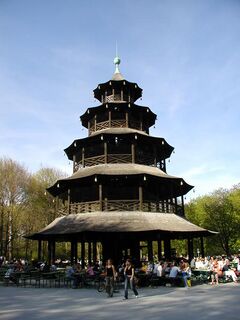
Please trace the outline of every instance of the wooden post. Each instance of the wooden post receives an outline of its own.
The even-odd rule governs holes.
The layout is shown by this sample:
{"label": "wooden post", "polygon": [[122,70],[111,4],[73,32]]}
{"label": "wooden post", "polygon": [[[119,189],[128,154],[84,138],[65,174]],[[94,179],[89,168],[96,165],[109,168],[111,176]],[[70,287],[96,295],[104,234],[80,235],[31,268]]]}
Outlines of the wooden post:
{"label": "wooden post", "polygon": [[129,125],[129,115],[127,111],[126,113],[126,126],[128,129]]}
{"label": "wooden post", "polygon": [[71,199],[70,195],[71,197],[70,193],[70,189],[68,189],[68,214],[72,213],[71,212],[71,205],[70,204]]}
{"label": "wooden post", "polygon": [[153,261],[153,251],[152,240],[148,240],[148,261]]}
{"label": "wooden post", "polygon": [[123,101],[123,89],[121,89],[121,101]]}
{"label": "wooden post", "polygon": [[91,124],[89,120],[88,122],[88,136],[92,135],[91,134]]}
{"label": "wooden post", "polygon": [[157,157],[156,146],[154,146],[154,166],[157,167]]}
{"label": "wooden post", "polygon": [[162,245],[161,240],[159,240],[157,241],[158,249],[158,260],[160,261],[162,258]]}
{"label": "wooden post", "polygon": [[104,163],[107,164],[108,160],[108,156],[107,151],[108,153],[107,148],[107,143],[108,142],[104,141]]}
{"label": "wooden post", "polygon": [[75,260],[76,258],[74,254],[75,252],[75,242],[73,241],[71,241],[71,247],[70,258],[71,264],[72,266],[74,262],[75,264]]}
{"label": "wooden post", "polygon": [[109,128],[111,128],[111,110],[109,110]]}
{"label": "wooden post", "polygon": [[184,197],[182,194],[181,198],[181,202],[182,212],[182,216],[185,216],[184,205]]}
{"label": "wooden post", "polygon": [[131,149],[132,163],[135,163],[135,145],[133,142],[131,145]]}
{"label": "wooden post", "polygon": [[81,241],[81,267],[84,268],[85,266],[85,242],[83,241]]}
{"label": "wooden post", "polygon": [[42,241],[40,240],[38,240],[38,261],[40,262],[42,258]]}
{"label": "wooden post", "polygon": [[204,257],[205,257],[204,246],[204,241],[203,236],[200,237],[201,247],[201,256]]}
{"label": "wooden post", "polygon": [[88,264],[91,264],[91,259],[92,261],[91,256],[91,243],[89,240],[88,245]]}
{"label": "wooden post", "polygon": [[51,266],[55,261],[55,241],[49,240],[48,243],[48,264]]}
{"label": "wooden post", "polygon": [[175,212],[177,215],[178,211],[178,208],[177,197],[174,198],[175,202]]}
{"label": "wooden post", "polygon": [[103,203],[102,199],[103,201],[102,196],[102,184],[99,184],[99,208],[100,206],[99,210],[102,211],[103,211]]}
{"label": "wooden post", "polygon": [[142,211],[143,209],[143,191],[142,186],[139,186],[139,210]]}
{"label": "wooden post", "polygon": [[52,257],[51,250],[51,242],[49,239],[48,244],[48,257],[47,261],[48,265],[51,265],[51,255]]}
{"label": "wooden post", "polygon": [[189,237],[188,240],[188,254],[189,262],[193,257],[193,239]]}
{"label": "wooden post", "polygon": [[140,130],[143,130],[143,125],[142,112],[140,115]]}
{"label": "wooden post", "polygon": [[85,167],[85,150],[86,149],[82,148],[82,166]]}
{"label": "wooden post", "polygon": [[170,258],[171,260],[171,243],[170,239],[165,239],[164,242],[164,253],[165,259],[169,260]]}
{"label": "wooden post", "polygon": [[73,155],[73,174],[76,170],[76,155]]}
{"label": "wooden post", "polygon": [[94,119],[94,130],[96,133],[97,129],[97,117],[95,114]]}
{"label": "wooden post", "polygon": [[96,263],[97,259],[97,245],[95,240],[93,243],[93,262]]}

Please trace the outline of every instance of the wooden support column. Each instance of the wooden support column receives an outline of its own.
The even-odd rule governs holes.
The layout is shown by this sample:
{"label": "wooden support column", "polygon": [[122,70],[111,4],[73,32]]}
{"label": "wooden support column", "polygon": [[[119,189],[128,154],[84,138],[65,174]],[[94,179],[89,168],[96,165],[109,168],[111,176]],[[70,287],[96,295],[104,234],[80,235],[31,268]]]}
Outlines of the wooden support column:
{"label": "wooden support column", "polygon": [[82,148],[82,166],[85,167],[85,150],[86,149]]}
{"label": "wooden support column", "polygon": [[100,206],[99,210],[102,211],[103,211],[103,205],[102,190],[102,184],[99,184],[99,208]]}
{"label": "wooden support column", "polygon": [[188,240],[188,257],[190,262],[193,257],[194,256],[193,251],[193,239],[189,237]]}
{"label": "wooden support column", "polygon": [[92,256],[91,254],[92,250],[91,242],[89,240],[88,245],[88,264],[91,264]]}
{"label": "wooden support column", "polygon": [[133,142],[131,145],[131,149],[132,163],[135,163],[135,145]]}
{"label": "wooden support column", "polygon": [[170,239],[165,239],[164,242],[164,253],[165,259],[169,260],[170,258],[171,260],[171,243]]}
{"label": "wooden support column", "polygon": [[74,240],[72,240],[71,243],[71,259],[70,257],[71,261],[71,265],[72,264],[77,262],[77,242]]}
{"label": "wooden support column", "polygon": [[[139,263],[140,259],[140,251],[139,242],[138,240],[134,240],[132,241],[131,250],[131,254],[132,258],[134,261],[138,261]],[[120,256],[119,258],[121,258]]]}
{"label": "wooden support column", "polygon": [[153,150],[154,156],[154,166],[157,167],[157,154],[156,147],[155,145]]}
{"label": "wooden support column", "polygon": [[93,262],[96,263],[97,259],[97,244],[95,240],[93,243]]}
{"label": "wooden support column", "polygon": [[52,241],[52,263],[55,264],[56,256],[56,242],[54,241]]}
{"label": "wooden support column", "polygon": [[109,128],[111,128],[111,111],[109,109]]}
{"label": "wooden support column", "polygon": [[51,267],[52,263],[53,265],[55,261],[55,241],[49,240],[48,243],[48,263]]}
{"label": "wooden support column", "polygon": [[129,115],[127,111],[126,113],[126,126],[128,129],[129,125]]}
{"label": "wooden support column", "polygon": [[143,130],[143,125],[142,112],[140,115],[140,130]]}
{"label": "wooden support column", "polygon": [[182,212],[182,216],[185,216],[184,205],[184,197],[182,194],[181,198],[181,202]]}
{"label": "wooden support column", "polygon": [[153,261],[153,249],[152,240],[148,240],[148,261]]}
{"label": "wooden support column", "polygon": [[158,260],[160,261],[162,258],[162,244],[161,240],[159,240],[157,241],[158,249]]}
{"label": "wooden support column", "polygon": [[71,262],[73,263],[77,263],[78,254],[78,250],[76,249],[78,249],[77,245],[78,245],[76,240],[72,240],[71,243]]}
{"label": "wooden support column", "polygon": [[38,240],[38,261],[41,261],[42,259],[42,241],[40,240]]}
{"label": "wooden support column", "polygon": [[96,133],[97,127],[97,117],[95,114],[94,119],[94,130]]}
{"label": "wooden support column", "polygon": [[84,268],[85,266],[85,241],[81,241],[81,267]]}
{"label": "wooden support column", "polygon": [[204,257],[205,257],[204,246],[204,240],[202,236],[200,237],[201,249],[201,256]]}
{"label": "wooden support column", "polygon": [[142,211],[143,209],[143,191],[142,186],[139,186],[139,210]]}
{"label": "wooden support column", "polygon": [[71,198],[70,189],[68,189],[68,214],[72,213],[71,212],[71,208],[70,204]]}
{"label": "wooden support column", "polygon": [[52,255],[51,250],[51,241],[48,241],[48,257],[47,261],[48,265],[51,265],[51,259]]}
{"label": "wooden support column", "polygon": [[107,164],[108,160],[108,155],[107,152],[108,154],[107,147],[107,143],[108,142],[104,141],[104,163]]}
{"label": "wooden support column", "polygon": [[123,101],[123,89],[121,89],[121,101]]}
{"label": "wooden support column", "polygon": [[91,132],[91,124],[89,120],[88,122],[88,136],[90,136]]}
{"label": "wooden support column", "polygon": [[178,206],[177,197],[174,198],[175,209],[175,213],[178,214]]}
{"label": "wooden support column", "polygon": [[76,156],[74,153],[73,158],[73,174],[76,170]]}

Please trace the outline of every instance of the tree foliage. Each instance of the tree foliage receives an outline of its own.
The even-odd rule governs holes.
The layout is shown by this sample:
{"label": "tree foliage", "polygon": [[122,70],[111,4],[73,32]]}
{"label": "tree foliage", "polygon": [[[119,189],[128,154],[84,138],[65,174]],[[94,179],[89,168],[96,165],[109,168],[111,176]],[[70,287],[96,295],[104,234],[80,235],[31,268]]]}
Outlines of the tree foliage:
{"label": "tree foliage", "polygon": [[211,237],[206,240],[206,249],[209,254],[220,254],[224,253],[227,255],[238,251],[240,247],[239,245],[240,233],[240,185],[238,185],[229,190],[223,189],[216,190],[215,192],[207,196],[198,198],[190,202],[186,207],[186,215],[189,220],[202,227],[210,230],[218,232],[216,236]]}
{"label": "tree foliage", "polygon": [[58,179],[65,175],[61,172],[51,168],[42,168],[36,174],[31,174],[23,166],[9,158],[2,158],[0,161],[0,255],[6,256],[10,261],[13,257],[26,256],[36,256],[36,243],[28,240],[22,236],[33,233],[42,228],[55,219],[56,215],[55,205],[53,197],[45,190]]}

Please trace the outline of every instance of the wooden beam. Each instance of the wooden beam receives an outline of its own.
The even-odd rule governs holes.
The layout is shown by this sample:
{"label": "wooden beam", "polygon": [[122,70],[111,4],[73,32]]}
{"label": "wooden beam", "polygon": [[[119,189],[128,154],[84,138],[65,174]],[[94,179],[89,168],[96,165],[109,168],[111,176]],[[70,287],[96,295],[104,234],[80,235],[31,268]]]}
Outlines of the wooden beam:
{"label": "wooden beam", "polygon": [[107,147],[107,143],[108,142],[104,141],[104,163],[107,164],[108,160],[108,155],[107,152],[108,154]]}
{"label": "wooden beam", "polygon": [[71,212],[71,208],[70,204],[71,200],[71,196],[70,192],[71,192],[69,188],[68,191],[68,214],[72,213]]}
{"label": "wooden beam", "polygon": [[132,163],[135,163],[135,145],[133,142],[131,145],[131,149]]}
{"label": "wooden beam", "polygon": [[104,210],[103,209],[103,202],[102,199],[103,201],[102,194],[102,184],[99,184],[99,199],[100,211]]}
{"label": "wooden beam", "polygon": [[139,186],[139,210],[142,211],[143,209],[143,191],[142,186]]}

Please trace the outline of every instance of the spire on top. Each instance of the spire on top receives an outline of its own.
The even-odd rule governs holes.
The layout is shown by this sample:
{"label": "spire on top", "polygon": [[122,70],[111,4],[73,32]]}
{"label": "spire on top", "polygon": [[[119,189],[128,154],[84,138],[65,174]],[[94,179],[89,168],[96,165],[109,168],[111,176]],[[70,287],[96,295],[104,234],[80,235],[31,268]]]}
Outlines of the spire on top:
{"label": "spire on top", "polygon": [[118,55],[117,48],[117,42],[116,45],[116,57],[114,58],[115,70],[114,74],[112,78],[112,80],[121,81],[119,80],[124,80],[124,79],[121,73],[120,74],[119,66],[121,62],[121,61]]}

